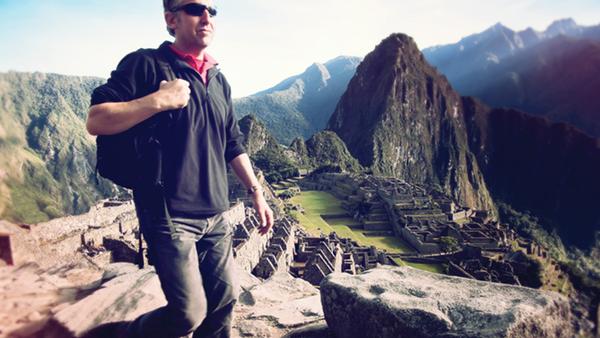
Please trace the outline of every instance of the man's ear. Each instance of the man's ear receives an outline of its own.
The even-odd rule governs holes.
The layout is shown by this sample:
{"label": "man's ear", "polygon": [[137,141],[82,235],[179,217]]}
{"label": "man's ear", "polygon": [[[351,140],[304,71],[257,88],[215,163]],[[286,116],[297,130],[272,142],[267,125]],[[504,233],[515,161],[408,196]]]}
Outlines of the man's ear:
{"label": "man's ear", "polygon": [[175,30],[177,25],[177,17],[176,13],[170,12],[168,11],[164,13],[165,21],[167,25],[170,29]]}

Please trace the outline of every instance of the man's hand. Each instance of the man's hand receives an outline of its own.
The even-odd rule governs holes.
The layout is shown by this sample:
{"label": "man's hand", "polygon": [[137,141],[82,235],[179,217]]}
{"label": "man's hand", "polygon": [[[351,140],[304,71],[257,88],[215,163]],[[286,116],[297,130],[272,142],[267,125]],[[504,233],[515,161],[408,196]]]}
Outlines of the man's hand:
{"label": "man's hand", "polygon": [[190,84],[186,81],[181,79],[177,79],[172,81],[162,81],[158,90],[146,96],[126,102],[107,102],[91,106],[88,115],[86,126],[89,133],[93,135],[111,135],[120,133],[157,114],[165,111],[183,108],[187,105],[190,97]]}
{"label": "man's hand", "polygon": [[270,229],[273,225],[273,212],[267,203],[263,195],[262,189],[254,192],[252,196],[253,202],[254,207],[259,216],[261,222],[261,226],[259,229],[259,234],[263,235],[267,234]]}
{"label": "man's hand", "polygon": [[273,225],[274,219],[273,212],[267,203],[263,194],[263,190],[260,184],[256,178],[249,158],[246,153],[242,153],[230,161],[230,164],[235,173],[242,183],[247,187],[252,187],[248,190],[252,197],[254,207],[259,217],[261,224],[259,230],[260,234],[265,235],[270,230]]}
{"label": "man's hand", "polygon": [[177,79],[172,81],[161,81],[159,89],[155,94],[156,95],[156,99],[161,111],[166,111],[185,107],[189,102],[191,90],[189,82],[181,79]]}

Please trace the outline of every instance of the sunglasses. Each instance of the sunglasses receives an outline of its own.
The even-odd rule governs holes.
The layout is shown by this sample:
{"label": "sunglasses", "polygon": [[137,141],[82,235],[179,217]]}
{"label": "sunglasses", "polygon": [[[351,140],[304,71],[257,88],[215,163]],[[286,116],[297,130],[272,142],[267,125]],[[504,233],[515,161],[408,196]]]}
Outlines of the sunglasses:
{"label": "sunglasses", "polygon": [[179,11],[181,10],[185,12],[186,14],[194,16],[203,16],[204,12],[208,11],[210,17],[213,17],[217,15],[217,10],[213,7],[208,6],[198,3],[189,3],[187,4],[182,6],[176,7],[171,10],[173,12]]}

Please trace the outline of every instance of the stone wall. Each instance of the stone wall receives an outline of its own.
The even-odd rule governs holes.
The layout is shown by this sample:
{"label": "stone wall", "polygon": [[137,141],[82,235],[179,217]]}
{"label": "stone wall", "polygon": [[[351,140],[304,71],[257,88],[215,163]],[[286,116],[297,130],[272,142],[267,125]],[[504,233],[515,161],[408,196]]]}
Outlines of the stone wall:
{"label": "stone wall", "polygon": [[295,221],[289,218],[283,218],[275,221],[273,228],[273,235],[270,239],[267,249],[263,253],[258,263],[252,271],[255,276],[265,279],[269,278],[278,272],[288,273],[294,258],[295,233],[296,225]]}
{"label": "stone wall", "polygon": [[406,227],[402,227],[400,230],[403,239],[405,240],[421,254],[432,254],[438,253],[442,250],[439,245],[435,243],[428,243],[421,240],[415,233],[411,231]]}
{"label": "stone wall", "polygon": [[262,255],[266,249],[269,241],[272,235],[272,232],[262,235],[257,231],[260,224],[254,213],[253,209],[247,208],[245,214],[245,219],[236,225],[234,231],[234,254],[237,265],[243,270],[250,273],[258,263]]}

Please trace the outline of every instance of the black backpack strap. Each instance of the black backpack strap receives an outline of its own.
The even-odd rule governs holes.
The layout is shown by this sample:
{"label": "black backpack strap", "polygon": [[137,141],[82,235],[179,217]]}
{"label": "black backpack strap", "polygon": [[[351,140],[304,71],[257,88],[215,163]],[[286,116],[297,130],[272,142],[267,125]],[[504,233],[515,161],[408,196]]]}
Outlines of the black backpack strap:
{"label": "black backpack strap", "polygon": [[160,70],[161,70],[164,79],[168,81],[172,81],[176,79],[177,79],[169,62],[163,52],[162,53],[159,49],[155,49],[155,57]]}
{"label": "black backpack strap", "polygon": [[[166,56],[160,50],[156,49],[154,52],[155,59],[163,79],[167,81],[173,81],[177,78]],[[163,211],[166,219],[170,227],[173,228],[173,226],[168,206],[164,189],[164,183],[162,177],[162,166],[163,162],[162,149],[156,154],[157,158],[158,169],[156,176],[160,179],[159,187],[163,203]],[[140,225],[139,229],[138,250],[138,266],[140,269],[144,268],[144,258],[143,237]],[[174,111],[162,113],[166,121],[166,126],[170,126],[174,119]],[[153,264],[149,257],[149,264],[153,266]],[[159,140],[155,140],[156,143]]]}
{"label": "black backpack strap", "polygon": [[[154,49],[154,56],[163,80],[172,81],[177,79],[170,62],[164,52],[159,49]],[[173,125],[175,117],[175,113],[177,113],[181,110],[173,110],[167,112],[159,113],[162,114],[162,125],[166,127],[167,133]],[[162,151],[157,153],[159,166],[157,175],[160,179],[160,184],[161,188],[163,184],[162,173]],[[162,132],[165,133],[164,129]]]}
{"label": "black backpack strap", "polygon": [[[157,48],[154,52],[155,59],[158,65],[161,74],[163,79],[167,81],[172,81],[178,79],[174,72],[172,67],[164,52]],[[169,111],[167,115],[168,115],[169,125],[173,121],[174,117],[174,111]]]}

